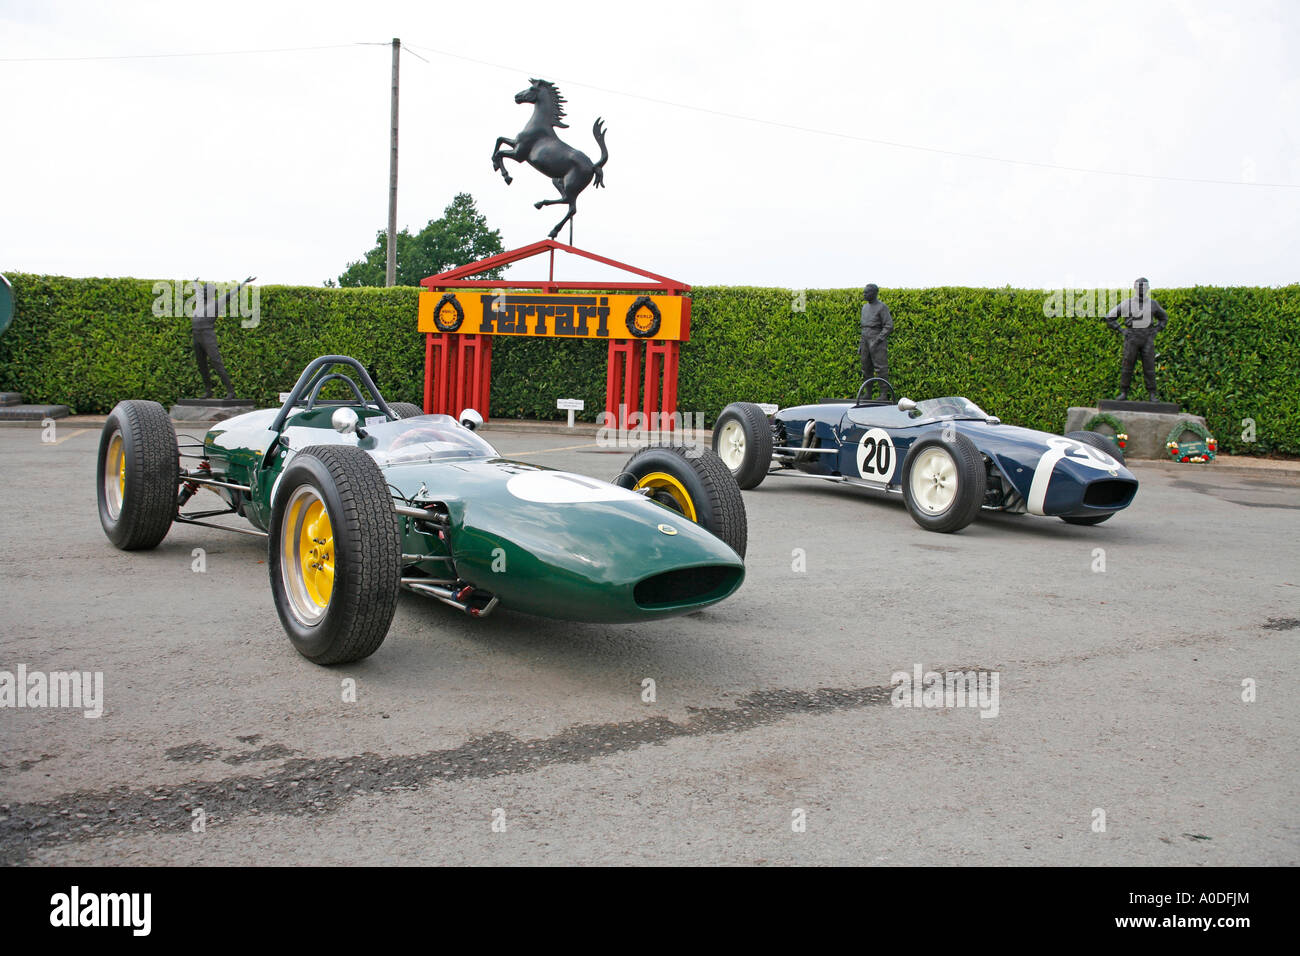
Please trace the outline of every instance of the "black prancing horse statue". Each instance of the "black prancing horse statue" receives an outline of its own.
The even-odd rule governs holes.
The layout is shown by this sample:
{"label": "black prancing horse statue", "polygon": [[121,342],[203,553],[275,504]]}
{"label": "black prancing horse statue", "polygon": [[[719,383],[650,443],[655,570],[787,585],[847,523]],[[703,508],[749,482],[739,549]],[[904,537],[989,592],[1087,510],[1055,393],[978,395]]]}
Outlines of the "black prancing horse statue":
{"label": "black prancing horse statue", "polygon": [[[603,168],[608,158],[601,118],[593,124],[593,134],[601,150],[600,160],[594,164],[587,155],[562,141],[554,131],[554,127],[569,128],[563,121],[565,99],[551,82],[531,78],[530,87],[514,95],[516,104],[534,103],[533,115],[515,140],[499,136],[492,156],[493,168],[500,171],[507,185],[513,180],[503,165],[506,158],[528,163],[551,179],[562,198],[538,201],[534,208],[563,203],[569,206],[568,214],[548,233],[553,240],[566,223],[576,215],[576,198],[594,179],[596,187],[603,187]],[[502,151],[502,144],[512,147],[512,151]]]}

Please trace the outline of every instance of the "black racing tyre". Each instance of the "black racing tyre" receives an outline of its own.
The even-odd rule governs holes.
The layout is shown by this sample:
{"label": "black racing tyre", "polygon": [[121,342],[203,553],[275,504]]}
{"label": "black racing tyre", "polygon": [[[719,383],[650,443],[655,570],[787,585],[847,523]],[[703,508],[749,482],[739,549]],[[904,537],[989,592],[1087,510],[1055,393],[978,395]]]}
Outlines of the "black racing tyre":
{"label": "black racing tyre", "polygon": [[767,416],[759,406],[753,403],[738,402],[726,406],[713,425],[712,449],[729,469],[742,491],[756,488],[767,475],[771,465],[773,443],[771,427]]}
{"label": "black racing tyre", "polygon": [[106,535],[121,550],[147,550],[156,547],[168,533],[177,509],[179,477],[179,455],[176,434],[170,418],[160,404],[150,401],[122,401],[108,415],[101,435],[96,478],[99,516]]}
{"label": "black racing tyre", "polygon": [[414,403],[404,402],[389,402],[388,407],[401,419],[405,419],[419,416],[424,414],[422,408]]}
{"label": "black racing tyre", "polygon": [[[634,336],[640,338],[650,338],[657,334],[660,329],[662,321],[662,314],[653,297],[648,295],[640,295],[632,304],[626,313],[625,320],[628,331]],[[643,327],[636,323],[642,308],[648,309],[650,316],[650,321]]]}
{"label": "black racing tyre", "polygon": [[1063,521],[1070,524],[1088,526],[1100,524],[1113,516],[1115,512],[1110,512],[1101,515],[1089,516],[1060,516]]}
{"label": "black racing tyre", "polygon": [[983,457],[970,439],[959,433],[954,433],[950,442],[941,434],[926,436],[913,443],[903,464],[902,487],[906,505],[913,518],[922,528],[940,533],[955,532],[969,525],[979,513],[985,496],[987,473]]}
{"label": "black racing tyre", "polygon": [[747,544],[747,515],[739,486],[731,472],[716,454],[700,445],[648,445],[629,458],[616,483],[635,490],[646,490],[651,498],[700,525],[724,542],[743,558]]}
{"label": "black racing tyre", "polygon": [[393,619],[400,587],[401,539],[389,489],[378,465],[367,453],[353,446],[321,445],[304,448],[291,459],[278,483],[269,530],[269,573],[274,602],[282,624],[296,650],[313,662],[326,665],[354,662],[373,654],[383,642]]}
{"label": "black racing tyre", "polygon": [[[1125,464],[1125,457],[1123,452],[1116,443],[1096,432],[1083,430],[1070,432],[1063,436],[1094,447],[1114,458],[1121,464]],[[1086,523],[1098,523],[1093,520]]]}

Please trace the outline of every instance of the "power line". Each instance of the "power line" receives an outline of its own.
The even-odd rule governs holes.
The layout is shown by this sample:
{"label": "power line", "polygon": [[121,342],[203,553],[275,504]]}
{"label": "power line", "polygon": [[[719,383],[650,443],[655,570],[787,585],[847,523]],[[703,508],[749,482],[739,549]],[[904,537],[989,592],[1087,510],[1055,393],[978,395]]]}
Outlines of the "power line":
{"label": "power line", "polygon": [[[587,83],[569,78],[556,77],[557,81],[570,85],[683,110],[781,129],[896,149],[1064,172],[1069,172],[1153,181],[1227,186],[1300,189],[1300,184],[1275,182],[1249,182],[1201,177],[1184,177],[1077,166],[963,151],[863,136],[844,132],[800,125],[659,98]],[[350,43],[298,47],[170,53],[56,57],[0,57],[0,63],[106,61],[250,55],[342,49],[365,45],[389,45],[389,43],[357,41]],[[434,55],[459,60],[518,74],[520,66],[496,63],[423,45],[404,44],[403,48],[425,62],[413,50],[421,50]]]}
{"label": "power line", "polygon": [[[414,52],[409,45],[401,45],[401,52],[408,54],[427,64],[431,61]],[[358,45],[389,46],[389,42],[383,41],[370,41],[368,42],[358,41]]]}
{"label": "power line", "polygon": [[[557,81],[565,84],[684,110],[777,128],[881,146],[977,160],[1060,171],[1159,181],[1218,185],[1300,189],[1300,183],[1249,182],[1209,178],[1170,176],[1075,166],[969,152],[868,137],[832,130],[810,127],[662,99],[582,82],[556,76]],[[406,45],[436,55],[460,60],[515,73],[520,73],[520,67],[497,63],[421,45]]]}
{"label": "power line", "polygon": [[325,45],[282,48],[264,48],[237,50],[211,51],[197,51],[173,53],[43,57],[0,57],[0,62],[54,62],[105,61],[228,56],[315,51],[347,48],[369,44],[355,43],[348,43]]}

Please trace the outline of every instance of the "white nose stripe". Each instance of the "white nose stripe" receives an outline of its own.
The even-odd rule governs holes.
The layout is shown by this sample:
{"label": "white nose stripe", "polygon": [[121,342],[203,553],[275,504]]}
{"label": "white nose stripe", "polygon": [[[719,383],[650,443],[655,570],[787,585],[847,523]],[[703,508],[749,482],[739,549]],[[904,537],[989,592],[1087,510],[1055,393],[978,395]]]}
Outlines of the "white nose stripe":
{"label": "white nose stripe", "polygon": [[1053,445],[1042,456],[1036,466],[1028,498],[1026,503],[1027,511],[1031,514],[1042,516],[1045,499],[1055,465],[1059,461],[1066,455],[1067,448],[1060,445]]}
{"label": "white nose stripe", "polygon": [[1049,447],[1037,464],[1026,504],[1027,512],[1042,516],[1045,499],[1056,463],[1068,456],[1073,462],[1086,467],[1114,473],[1119,466],[1118,461],[1099,449],[1065,437],[1051,437],[1047,442]]}

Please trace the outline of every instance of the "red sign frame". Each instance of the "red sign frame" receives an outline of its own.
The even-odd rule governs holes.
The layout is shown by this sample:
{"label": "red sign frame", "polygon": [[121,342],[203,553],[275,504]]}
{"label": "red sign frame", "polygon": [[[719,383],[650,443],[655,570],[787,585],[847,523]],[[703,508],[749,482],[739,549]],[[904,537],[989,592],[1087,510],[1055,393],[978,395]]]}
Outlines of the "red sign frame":
{"label": "red sign frame", "polygon": [[[535,289],[552,294],[567,290],[656,292],[684,296],[692,290],[688,284],[552,239],[547,239],[422,279],[424,289],[435,292],[462,289]],[[639,409],[646,416],[645,421],[658,421],[671,430],[677,403],[677,386],[680,345],[690,338],[690,298],[683,298],[680,340],[652,341],[621,339],[608,341],[606,396],[607,421],[624,431],[628,417]],[[424,405],[425,412],[455,415],[470,406],[489,419],[492,335],[427,332]],[[559,251],[584,258],[640,276],[641,281],[629,282],[554,280],[555,252]],[[473,276],[549,252],[549,278],[536,281],[477,279]],[[642,364],[644,368],[644,388],[640,387]]]}

